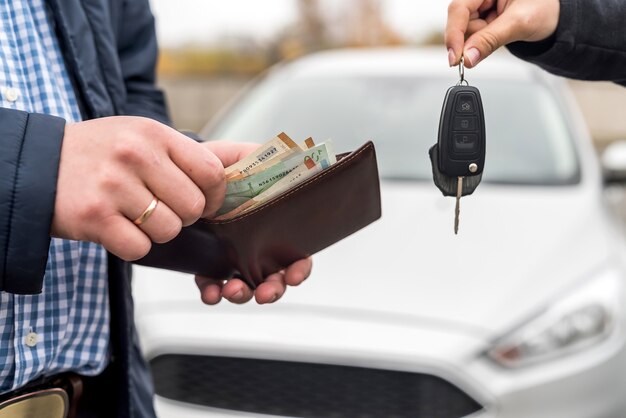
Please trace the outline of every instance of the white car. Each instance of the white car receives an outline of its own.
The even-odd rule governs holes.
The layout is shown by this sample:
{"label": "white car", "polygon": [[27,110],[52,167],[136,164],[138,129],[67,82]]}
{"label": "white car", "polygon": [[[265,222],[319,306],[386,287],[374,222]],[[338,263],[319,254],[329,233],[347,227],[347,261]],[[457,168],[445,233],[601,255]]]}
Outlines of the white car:
{"label": "white car", "polygon": [[447,88],[458,82],[458,70],[446,68],[446,50],[391,49],[387,50],[344,50],[319,53],[276,68],[246,92],[206,129],[211,138],[264,141],[283,131],[299,141],[312,135],[318,142],[332,137],[339,151],[352,150],[371,138],[377,147],[383,206],[383,219],[314,256],[314,274],[299,288],[289,289],[283,299],[270,306],[221,304],[215,307],[203,306],[191,276],[144,268],[135,268],[136,318],[143,347],[155,379],[157,409],[162,418],[236,416],[478,418],[599,418],[626,417],[626,260],[621,224],[608,208],[601,170],[586,127],[563,82],[506,54],[493,55],[465,77],[482,92],[487,130],[487,157],[483,182],[474,195],[462,198],[459,235],[453,233],[454,199],[443,197],[432,181],[428,149],[435,143],[442,102]]}

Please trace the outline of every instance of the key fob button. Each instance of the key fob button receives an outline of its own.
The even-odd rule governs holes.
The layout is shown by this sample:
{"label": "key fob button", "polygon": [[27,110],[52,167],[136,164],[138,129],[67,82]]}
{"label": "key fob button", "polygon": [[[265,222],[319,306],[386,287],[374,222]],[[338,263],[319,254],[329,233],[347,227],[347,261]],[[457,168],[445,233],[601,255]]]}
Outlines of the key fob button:
{"label": "key fob button", "polygon": [[461,152],[459,153],[468,152],[476,152],[478,145],[478,136],[475,134],[455,134],[454,139],[453,148],[455,152]]}
{"label": "key fob button", "polygon": [[466,113],[471,114],[475,113],[476,109],[476,103],[475,98],[471,95],[465,94],[461,94],[458,98],[456,104],[456,111],[459,113]]}
{"label": "key fob button", "polygon": [[477,119],[474,117],[467,117],[461,116],[463,117],[455,116],[453,123],[453,129],[456,131],[475,131],[477,126]]}

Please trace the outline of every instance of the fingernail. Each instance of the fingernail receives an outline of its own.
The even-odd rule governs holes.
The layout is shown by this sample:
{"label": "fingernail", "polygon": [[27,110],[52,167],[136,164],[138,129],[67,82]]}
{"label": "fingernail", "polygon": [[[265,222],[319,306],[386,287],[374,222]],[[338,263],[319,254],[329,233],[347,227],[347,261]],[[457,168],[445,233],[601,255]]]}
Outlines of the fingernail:
{"label": "fingernail", "polygon": [[456,56],[453,49],[449,48],[448,53],[449,64],[451,67],[454,66],[454,65],[456,61]]}
{"label": "fingernail", "polygon": [[473,47],[465,51],[464,54],[465,59],[470,63],[472,67],[476,65],[477,65],[480,60],[480,52],[477,48]]}
{"label": "fingernail", "polygon": [[278,300],[279,296],[278,294],[274,294],[271,300],[270,299],[270,303],[272,303]]}
{"label": "fingernail", "polygon": [[231,297],[232,299],[239,300],[242,298],[244,293],[243,290],[240,290]]}

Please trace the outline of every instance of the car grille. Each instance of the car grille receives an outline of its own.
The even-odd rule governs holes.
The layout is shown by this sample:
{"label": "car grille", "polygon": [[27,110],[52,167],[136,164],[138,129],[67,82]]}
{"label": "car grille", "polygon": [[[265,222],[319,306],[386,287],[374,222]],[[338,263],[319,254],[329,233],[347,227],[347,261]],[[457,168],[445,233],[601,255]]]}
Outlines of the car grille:
{"label": "car grille", "polygon": [[231,410],[292,417],[322,417],[451,418],[464,417],[482,409],[480,404],[452,384],[438,377],[426,374],[332,365],[210,356],[176,355],[163,355],[152,359],[151,364],[157,394],[163,397],[187,403]]}

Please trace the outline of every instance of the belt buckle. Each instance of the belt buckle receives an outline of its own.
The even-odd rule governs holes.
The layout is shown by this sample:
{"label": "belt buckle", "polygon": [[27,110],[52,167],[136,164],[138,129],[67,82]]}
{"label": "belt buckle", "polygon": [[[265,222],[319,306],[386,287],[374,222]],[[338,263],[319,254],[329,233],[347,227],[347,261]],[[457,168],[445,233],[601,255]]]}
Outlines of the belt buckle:
{"label": "belt buckle", "polygon": [[59,388],[51,388],[29,393],[12,398],[0,403],[0,418],[28,418],[37,417],[58,418],[67,418],[69,409],[69,399],[66,391]]}

